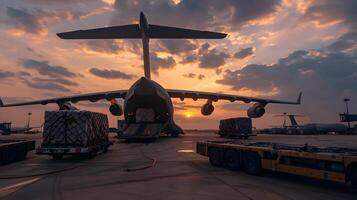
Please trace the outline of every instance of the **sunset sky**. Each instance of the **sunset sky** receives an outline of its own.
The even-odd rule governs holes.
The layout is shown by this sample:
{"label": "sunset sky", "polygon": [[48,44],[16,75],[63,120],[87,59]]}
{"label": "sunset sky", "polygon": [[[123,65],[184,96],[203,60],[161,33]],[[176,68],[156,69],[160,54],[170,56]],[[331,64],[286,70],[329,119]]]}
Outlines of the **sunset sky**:
{"label": "sunset sky", "polygon": [[[228,38],[220,40],[150,40],[152,78],[166,88],[218,92],[276,99],[295,100],[299,92],[303,91],[302,106],[268,105],[266,115],[254,121],[254,127],[264,127],[281,124],[283,120],[273,116],[284,112],[302,114],[306,116],[300,122],[338,122],[338,113],[345,111],[343,98],[351,98],[350,110],[357,114],[357,1],[351,0],[304,0],[294,1],[282,0],[149,0],[145,1],[131,0],[66,0],[58,1],[36,0],[17,1],[9,0],[0,0],[0,96],[5,103],[24,101],[100,91],[127,89],[143,74],[141,40],[60,40],[55,33],[73,30],[137,23],[140,11],[144,11],[149,23],[222,32],[228,33]],[[210,116],[201,116],[200,107],[206,101],[174,100],[176,122],[184,128],[217,128],[219,119],[234,117],[245,116],[249,104],[221,101],[217,102],[215,112]],[[57,109],[56,105],[0,108],[0,121],[11,121],[16,125],[24,125],[29,111],[33,113],[32,126],[43,123],[43,111]],[[102,101],[97,103],[83,102],[78,104],[79,108],[107,113],[113,127],[117,118],[108,113],[109,102]]]}

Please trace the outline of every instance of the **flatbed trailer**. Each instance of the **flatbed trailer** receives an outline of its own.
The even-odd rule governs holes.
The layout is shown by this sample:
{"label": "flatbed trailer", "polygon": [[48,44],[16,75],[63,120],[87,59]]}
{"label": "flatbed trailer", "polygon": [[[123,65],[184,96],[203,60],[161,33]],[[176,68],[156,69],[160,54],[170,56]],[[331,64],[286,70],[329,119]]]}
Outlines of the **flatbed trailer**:
{"label": "flatbed trailer", "polygon": [[98,154],[106,152],[108,150],[109,146],[113,145],[113,141],[107,141],[109,142],[102,143],[98,145],[95,145],[86,147],[71,145],[63,145],[45,146],[41,146],[36,149],[36,154],[41,155],[49,155],[56,159],[62,159],[64,155],[77,156],[84,156],[90,158]]}
{"label": "flatbed trailer", "polygon": [[254,175],[259,175],[265,170],[285,173],[324,180],[348,184],[349,182],[353,187],[357,187],[357,149],[330,147],[322,148],[314,146],[302,145],[295,145],[275,143],[259,142],[254,143],[234,141],[201,141],[196,143],[196,152],[201,155],[209,157],[210,164],[217,167],[225,167],[232,170],[237,170],[242,169],[249,174]]}
{"label": "flatbed trailer", "polygon": [[0,140],[0,165],[7,164],[14,162],[19,161],[26,159],[27,153],[30,151],[35,150],[35,141],[19,140]]}

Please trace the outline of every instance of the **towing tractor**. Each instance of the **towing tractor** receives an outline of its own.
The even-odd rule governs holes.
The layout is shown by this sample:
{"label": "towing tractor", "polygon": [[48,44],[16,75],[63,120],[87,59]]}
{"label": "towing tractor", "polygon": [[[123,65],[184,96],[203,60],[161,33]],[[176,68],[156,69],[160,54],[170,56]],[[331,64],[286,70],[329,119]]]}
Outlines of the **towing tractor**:
{"label": "towing tractor", "polygon": [[201,141],[196,144],[198,154],[208,157],[211,165],[217,167],[224,167],[231,170],[242,170],[251,175],[261,175],[264,170],[279,172],[307,177],[323,180],[348,184],[349,183],[356,188],[357,186],[357,149],[340,148],[334,147],[321,148],[314,146],[259,142],[253,143],[237,141]]}

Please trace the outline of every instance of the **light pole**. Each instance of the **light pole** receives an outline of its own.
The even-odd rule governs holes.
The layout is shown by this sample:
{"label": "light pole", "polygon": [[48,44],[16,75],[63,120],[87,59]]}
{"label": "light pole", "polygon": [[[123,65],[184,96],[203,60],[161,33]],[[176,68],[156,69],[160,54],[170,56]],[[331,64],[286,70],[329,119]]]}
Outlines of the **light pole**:
{"label": "light pole", "polygon": [[28,114],[28,119],[27,128],[31,127],[30,126],[30,122],[32,113],[30,111]]}
{"label": "light pole", "polygon": [[350,100],[351,99],[345,98],[344,100],[346,107],[346,114],[348,126],[349,129],[350,127],[349,114],[348,103]]}

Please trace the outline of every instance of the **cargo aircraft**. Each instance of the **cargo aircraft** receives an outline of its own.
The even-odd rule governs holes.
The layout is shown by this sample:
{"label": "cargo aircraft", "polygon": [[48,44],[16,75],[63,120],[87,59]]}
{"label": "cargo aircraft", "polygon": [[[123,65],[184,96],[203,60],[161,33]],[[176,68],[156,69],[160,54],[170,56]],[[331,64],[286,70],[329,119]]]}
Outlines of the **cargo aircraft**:
{"label": "cargo aircraft", "polygon": [[[141,11],[140,15],[139,24],[134,24],[73,31],[60,33],[56,34],[63,39],[141,39],[143,48],[144,76],[138,79],[129,89],[100,92],[32,101],[10,104],[4,104],[0,99],[0,107],[8,107],[38,104],[45,105],[50,103],[54,103],[58,104],[60,110],[75,109],[70,103],[76,103],[80,101],[90,101],[94,102],[104,99],[110,102],[109,109],[112,115],[117,116],[123,115],[128,126],[123,133],[122,138],[157,138],[160,132],[165,132],[172,136],[177,136],[183,132],[181,128],[174,123],[173,116],[174,112],[173,105],[171,98],[177,98],[182,101],[186,98],[195,100],[202,99],[208,100],[202,105],[201,112],[204,115],[210,115],[214,110],[213,102],[220,100],[227,100],[231,102],[238,101],[242,101],[246,103],[255,102],[247,111],[247,115],[252,118],[257,118],[263,116],[265,112],[265,107],[268,103],[289,104],[300,104],[301,92],[297,100],[293,102],[252,97],[217,93],[174,89],[165,89],[158,83],[151,79],[150,66],[149,43],[150,39],[224,39],[228,34],[222,33],[212,32],[149,24],[144,14]],[[124,99],[124,110],[115,100],[120,98]]]}

